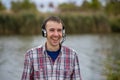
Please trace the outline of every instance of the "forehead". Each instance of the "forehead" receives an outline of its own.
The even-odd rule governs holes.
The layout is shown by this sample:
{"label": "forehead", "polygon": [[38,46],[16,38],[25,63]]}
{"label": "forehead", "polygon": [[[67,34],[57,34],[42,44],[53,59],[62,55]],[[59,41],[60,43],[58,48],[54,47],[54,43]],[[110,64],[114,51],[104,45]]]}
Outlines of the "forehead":
{"label": "forehead", "polygon": [[62,28],[62,23],[59,23],[55,21],[48,21],[46,24],[46,28]]}

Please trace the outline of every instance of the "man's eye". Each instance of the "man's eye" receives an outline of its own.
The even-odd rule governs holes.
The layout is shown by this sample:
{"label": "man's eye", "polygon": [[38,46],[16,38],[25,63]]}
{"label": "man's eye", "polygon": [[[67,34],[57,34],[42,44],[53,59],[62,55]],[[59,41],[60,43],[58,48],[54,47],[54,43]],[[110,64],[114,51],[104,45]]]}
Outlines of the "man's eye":
{"label": "man's eye", "polygon": [[62,32],[62,30],[60,29],[56,30],[59,32]]}
{"label": "man's eye", "polygon": [[[58,32],[62,32],[62,29],[57,29],[56,31]],[[56,30],[55,29],[51,29],[48,31],[53,32]]]}
{"label": "man's eye", "polygon": [[55,29],[50,29],[51,32],[55,31],[53,30]]}

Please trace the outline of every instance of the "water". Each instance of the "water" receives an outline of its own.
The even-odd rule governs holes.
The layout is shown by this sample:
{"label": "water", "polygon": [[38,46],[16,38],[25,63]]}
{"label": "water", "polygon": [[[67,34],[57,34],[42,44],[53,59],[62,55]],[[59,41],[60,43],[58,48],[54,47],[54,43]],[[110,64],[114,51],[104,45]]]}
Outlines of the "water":
{"label": "water", "polygon": [[[120,44],[120,35],[74,35],[72,36],[67,36],[67,38],[65,42],[64,41],[64,45],[68,46],[75,49],[78,54],[79,54],[79,58],[80,62],[81,73],[83,80],[106,80],[107,75],[106,77],[104,74],[106,70],[106,67],[105,67],[107,59],[108,59],[108,54],[110,58],[111,57],[110,54],[117,50],[119,53]],[[25,54],[27,50],[33,47],[39,46],[40,44],[44,44],[45,40],[46,39],[40,36],[2,36],[4,37],[0,37],[0,80],[20,80],[21,78],[22,73],[23,69],[24,58],[24,54]],[[114,55],[113,53],[112,56]]]}

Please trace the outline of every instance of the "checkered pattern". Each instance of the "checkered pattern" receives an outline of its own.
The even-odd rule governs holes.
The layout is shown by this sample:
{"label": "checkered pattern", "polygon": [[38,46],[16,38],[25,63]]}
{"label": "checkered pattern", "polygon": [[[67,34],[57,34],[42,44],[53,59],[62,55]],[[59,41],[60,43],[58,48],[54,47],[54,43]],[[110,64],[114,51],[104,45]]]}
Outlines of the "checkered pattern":
{"label": "checkered pattern", "polygon": [[27,52],[25,55],[24,70],[23,69],[22,79],[20,80],[83,80],[81,79],[80,70],[78,57],[75,51],[71,49],[64,46],[61,47],[61,50],[59,55],[55,61],[54,63],[51,58],[47,55],[44,44],[43,46],[39,46],[28,51]]}

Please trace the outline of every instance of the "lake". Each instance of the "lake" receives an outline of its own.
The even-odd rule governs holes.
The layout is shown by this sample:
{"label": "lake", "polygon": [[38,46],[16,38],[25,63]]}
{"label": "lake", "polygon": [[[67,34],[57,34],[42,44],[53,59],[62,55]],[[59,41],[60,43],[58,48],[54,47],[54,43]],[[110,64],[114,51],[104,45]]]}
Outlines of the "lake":
{"label": "lake", "polygon": [[[120,61],[120,55],[118,54],[116,54],[120,52],[120,34],[116,34],[100,35],[95,34],[93,35],[86,34],[84,35],[69,35],[66,37],[66,41],[62,44],[73,48],[78,53],[80,62],[80,66],[81,70],[82,80],[106,80],[108,76],[105,75],[106,72],[110,72],[109,71],[108,67],[112,67],[109,65],[116,65],[120,70],[120,68],[117,64],[113,64],[112,61],[114,57],[114,61]],[[0,39],[0,80],[20,80],[22,75],[24,59],[24,55],[28,49],[38,46],[44,43],[46,39],[41,36],[1,36]],[[106,66],[107,64],[107,68]]]}

